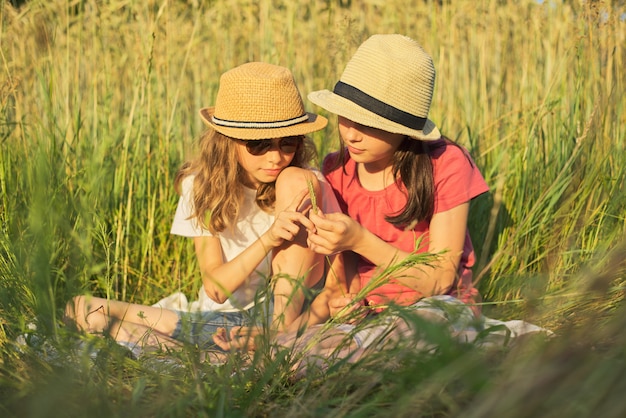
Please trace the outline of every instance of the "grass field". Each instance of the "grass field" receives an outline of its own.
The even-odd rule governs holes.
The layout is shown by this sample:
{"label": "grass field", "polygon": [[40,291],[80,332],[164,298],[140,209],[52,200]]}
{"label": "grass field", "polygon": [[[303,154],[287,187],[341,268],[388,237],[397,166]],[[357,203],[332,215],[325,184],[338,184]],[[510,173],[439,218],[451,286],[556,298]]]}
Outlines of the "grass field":
{"label": "grass field", "polygon": [[[30,1],[16,8],[0,2],[0,415],[4,417],[77,416],[313,416],[616,417],[626,415],[626,313],[623,300],[626,266],[626,7],[623,1],[505,1],[296,0]],[[302,93],[332,87],[357,46],[374,33],[401,33],[416,39],[434,58],[438,78],[430,116],[443,133],[469,149],[492,189],[473,203],[470,226],[478,260],[475,270],[488,316],[502,319],[520,318],[553,329],[557,338],[492,351],[447,341],[436,329],[428,337],[446,344],[428,356],[404,347],[377,354],[357,364],[338,363],[298,380],[292,379],[288,357],[272,358],[258,351],[251,367],[243,369],[237,357],[219,368],[200,361],[193,349],[174,354],[176,365],[130,359],[123,350],[104,339],[85,339],[100,349],[96,358],[73,351],[58,318],[70,296],[84,292],[148,305],[176,290],[193,297],[201,285],[190,240],[170,236],[169,230],[177,199],[172,179],[203,128],[197,109],[213,104],[220,73],[242,63],[259,59],[291,68]],[[338,146],[336,120],[331,115],[328,129],[313,136],[321,157]],[[29,347],[14,343],[31,322],[38,326]],[[307,101],[307,110],[324,113]]]}

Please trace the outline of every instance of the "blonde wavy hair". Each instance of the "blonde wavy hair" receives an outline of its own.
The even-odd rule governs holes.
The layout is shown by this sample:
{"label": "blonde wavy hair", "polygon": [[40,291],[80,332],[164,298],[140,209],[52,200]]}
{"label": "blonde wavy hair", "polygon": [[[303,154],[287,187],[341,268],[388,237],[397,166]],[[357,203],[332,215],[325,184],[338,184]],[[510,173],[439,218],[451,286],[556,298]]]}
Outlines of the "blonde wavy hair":
{"label": "blonde wavy hair", "polygon": [[[195,175],[193,187],[194,192],[193,196],[194,212],[193,216],[204,229],[216,234],[234,226],[238,218],[244,198],[244,189],[245,173],[238,161],[235,140],[224,135],[212,129],[207,129],[199,139],[199,155],[184,164],[178,172],[175,179],[175,190],[181,195],[181,186],[183,179],[190,175]],[[289,166],[308,168],[318,158],[315,146],[309,138],[304,136]],[[257,190],[256,203],[261,209],[267,212],[273,211],[275,202],[275,182],[262,184]]]}

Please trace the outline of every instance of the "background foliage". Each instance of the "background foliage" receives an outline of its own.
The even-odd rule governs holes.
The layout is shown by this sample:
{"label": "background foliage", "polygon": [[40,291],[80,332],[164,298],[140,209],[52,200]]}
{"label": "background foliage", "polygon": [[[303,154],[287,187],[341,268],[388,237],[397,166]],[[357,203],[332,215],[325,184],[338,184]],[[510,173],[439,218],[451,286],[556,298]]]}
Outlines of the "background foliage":
{"label": "background foliage", "polygon": [[[0,278],[0,394],[2,415],[44,416],[53,405],[72,415],[246,415],[293,414],[316,416],[375,415],[496,415],[584,415],[590,411],[616,417],[624,411],[623,309],[626,199],[626,102],[625,95],[626,11],[623,2],[599,1],[358,1],[215,0],[161,1],[32,1],[0,4]],[[189,241],[168,234],[177,199],[172,179],[203,128],[197,110],[213,103],[220,73],[246,61],[259,60],[291,67],[302,93],[333,86],[355,48],[371,34],[402,33],[419,41],[434,58],[438,78],[430,116],[445,134],[468,148],[491,186],[491,193],[473,202],[470,226],[478,258],[475,272],[490,317],[523,318],[555,330],[560,338],[547,347],[496,354],[456,347],[429,359],[392,352],[406,363],[402,371],[385,367],[389,359],[375,357],[357,368],[346,366],[291,384],[284,364],[231,376],[232,368],[209,368],[190,355],[180,360],[188,367],[165,374],[117,354],[114,346],[100,351],[109,356],[93,369],[88,357],[73,368],[54,368],[37,354],[18,350],[13,341],[34,322],[42,335],[56,335],[63,306],[71,295],[83,292],[148,304],[178,289],[193,297],[201,285]],[[314,136],[321,156],[339,146],[334,117],[326,130]],[[324,113],[307,102],[308,110]]]}

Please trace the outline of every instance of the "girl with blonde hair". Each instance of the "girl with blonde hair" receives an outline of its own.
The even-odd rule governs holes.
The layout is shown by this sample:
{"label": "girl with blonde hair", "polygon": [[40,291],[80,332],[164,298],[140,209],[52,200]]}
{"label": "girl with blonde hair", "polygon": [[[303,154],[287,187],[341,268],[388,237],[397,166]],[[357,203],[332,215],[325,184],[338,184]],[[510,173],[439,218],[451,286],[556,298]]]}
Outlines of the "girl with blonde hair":
{"label": "girl with blonde hair", "polygon": [[215,106],[201,109],[200,114],[209,129],[200,137],[198,155],[183,165],[174,182],[180,198],[171,230],[175,234],[193,238],[203,284],[196,301],[190,303],[175,293],[153,307],[78,295],[68,305],[65,316],[79,328],[92,333],[107,333],[120,342],[131,344],[143,343],[152,344],[187,342],[206,348],[217,329],[270,323],[275,330],[283,330],[301,314],[306,288],[311,288],[322,281],[326,269],[324,256],[315,253],[306,246],[307,232],[314,226],[305,214],[316,204],[327,214],[339,210],[334,194],[320,173],[309,168],[316,158],[315,145],[304,135],[323,129],[327,123],[326,118],[305,112],[302,100],[291,73],[287,68],[254,61],[232,69],[221,76]]}

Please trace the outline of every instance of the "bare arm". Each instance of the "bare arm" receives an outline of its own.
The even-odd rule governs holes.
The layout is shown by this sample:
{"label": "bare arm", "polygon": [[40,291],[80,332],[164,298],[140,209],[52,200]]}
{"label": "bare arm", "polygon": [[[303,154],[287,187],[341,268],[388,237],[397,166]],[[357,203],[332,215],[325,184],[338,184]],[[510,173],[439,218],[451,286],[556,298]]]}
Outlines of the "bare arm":
{"label": "bare arm", "polygon": [[223,262],[222,248],[218,237],[194,237],[194,242],[196,254],[202,275],[203,285],[205,291],[209,297],[219,303],[224,303],[233,292],[239,288],[254,271],[268,253],[273,248],[264,242],[263,235],[250,246],[235,258],[228,262]]}
{"label": "bare arm", "polygon": [[291,241],[298,234],[301,224],[307,228],[312,227],[311,221],[296,209],[300,207],[302,202],[308,191],[303,189],[303,192],[296,195],[291,205],[279,213],[271,227],[253,243],[236,257],[226,263],[224,260],[221,245],[218,237],[198,237],[194,238],[195,249],[202,276],[204,290],[210,298],[219,303],[226,301],[231,293],[239,288],[254,271],[268,253],[286,241]]}
{"label": "bare arm", "polygon": [[[430,266],[421,266],[409,268],[400,276],[395,278],[398,282],[416,290],[426,296],[446,293],[451,287],[455,280],[466,236],[466,227],[469,208],[469,201],[451,209],[434,215],[430,224],[430,233],[428,251],[432,253],[446,252]],[[326,254],[330,254],[340,251],[351,250],[372,262],[376,265],[384,268],[393,265],[406,258],[409,254],[384,241],[349,217],[343,214],[327,214],[322,217],[313,214],[309,216],[316,226],[316,233],[309,236],[311,248],[315,251]]]}

